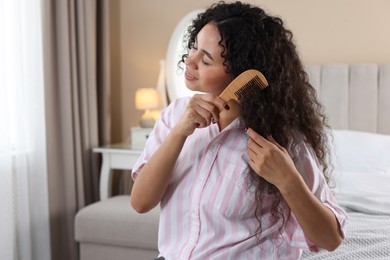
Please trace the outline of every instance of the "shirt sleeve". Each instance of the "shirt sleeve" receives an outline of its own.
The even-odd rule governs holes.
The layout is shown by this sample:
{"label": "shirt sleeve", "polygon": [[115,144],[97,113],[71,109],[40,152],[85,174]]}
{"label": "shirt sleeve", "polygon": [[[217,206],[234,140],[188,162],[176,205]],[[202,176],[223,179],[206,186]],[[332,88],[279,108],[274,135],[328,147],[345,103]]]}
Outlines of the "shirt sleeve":
{"label": "shirt sleeve", "polygon": [[[304,141],[303,141],[296,146],[295,147],[291,154],[295,162],[296,167],[304,179],[309,188],[320,201],[333,212],[337,220],[338,220],[343,237],[345,237],[345,235],[348,219],[346,213],[337,202],[326,181],[314,150],[311,145]],[[291,213],[291,217],[286,226],[287,238],[290,244],[299,248],[316,252],[320,251],[320,249],[304,235],[303,231],[293,213]]]}
{"label": "shirt sleeve", "polygon": [[173,127],[184,112],[189,98],[179,98],[172,102],[168,107],[163,110],[156,123],[153,129],[148,138],[143,151],[135,164],[132,169],[132,178],[134,181],[145,164],[163,142]]}

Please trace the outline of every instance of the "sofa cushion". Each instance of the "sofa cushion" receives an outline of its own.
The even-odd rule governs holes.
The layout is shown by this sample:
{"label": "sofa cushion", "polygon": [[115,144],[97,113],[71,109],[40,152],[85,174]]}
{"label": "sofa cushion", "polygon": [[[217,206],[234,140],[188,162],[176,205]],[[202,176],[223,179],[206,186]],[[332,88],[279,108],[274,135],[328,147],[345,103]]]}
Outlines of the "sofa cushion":
{"label": "sofa cushion", "polygon": [[82,243],[91,243],[140,248],[149,249],[157,249],[157,240],[159,217],[160,210],[159,205],[148,213],[142,214],[137,213],[130,205],[130,197],[125,195],[117,196],[89,205],[82,209],[76,214],[75,221],[75,240]]}

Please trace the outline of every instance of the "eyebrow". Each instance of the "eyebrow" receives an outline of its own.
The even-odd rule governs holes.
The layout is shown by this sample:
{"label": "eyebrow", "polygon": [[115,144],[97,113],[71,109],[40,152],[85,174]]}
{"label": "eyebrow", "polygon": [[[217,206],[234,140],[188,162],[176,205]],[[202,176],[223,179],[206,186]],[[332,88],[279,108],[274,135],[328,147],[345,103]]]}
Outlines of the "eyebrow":
{"label": "eyebrow", "polygon": [[203,49],[200,50],[200,51],[209,58],[213,61],[214,61],[214,60],[209,52]]}
{"label": "eyebrow", "polygon": [[[213,61],[214,61],[214,60],[209,52],[203,49],[200,50],[200,51],[209,58]],[[197,39],[197,35],[195,38],[194,44],[196,45],[198,41]]]}

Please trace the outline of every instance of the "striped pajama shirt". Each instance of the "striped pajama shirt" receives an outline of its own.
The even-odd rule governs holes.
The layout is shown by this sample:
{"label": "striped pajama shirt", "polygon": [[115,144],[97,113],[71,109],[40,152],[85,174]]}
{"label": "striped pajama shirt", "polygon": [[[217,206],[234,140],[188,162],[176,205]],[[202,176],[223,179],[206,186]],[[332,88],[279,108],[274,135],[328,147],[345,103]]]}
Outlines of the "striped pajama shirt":
{"label": "striped pajama shirt", "polygon": [[[161,210],[159,226],[158,248],[161,255],[170,260],[188,259],[299,259],[302,250],[318,251],[315,245],[307,239],[293,213],[280,232],[281,222],[274,223],[269,210],[273,200],[265,198],[262,208],[262,230],[261,237],[257,238],[254,234],[258,226],[254,213],[255,208],[254,187],[250,185],[248,158],[246,153],[248,138],[244,130],[243,122],[238,118],[220,132],[217,124],[212,124],[208,127],[195,130],[187,139],[176,163],[172,177],[160,204]],[[289,146],[288,150],[294,161],[297,168],[316,197],[332,210],[339,222],[343,233],[346,226],[347,218],[345,213],[337,203],[324,179],[313,149],[302,137],[302,139]],[[144,165],[163,141],[184,113],[189,98],[181,98],[170,104],[162,113],[151,134],[141,155],[133,169],[133,178],[135,179]],[[288,206],[283,204],[288,213]]]}

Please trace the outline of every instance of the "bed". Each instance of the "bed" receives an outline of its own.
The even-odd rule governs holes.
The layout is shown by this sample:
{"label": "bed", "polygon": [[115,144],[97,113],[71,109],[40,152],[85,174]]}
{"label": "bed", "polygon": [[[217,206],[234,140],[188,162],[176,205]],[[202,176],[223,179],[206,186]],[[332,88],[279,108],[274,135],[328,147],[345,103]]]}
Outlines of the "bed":
{"label": "bed", "polygon": [[348,213],[349,222],[345,240],[341,246],[334,252],[323,252],[317,253],[304,252],[302,258],[303,259],[319,260],[324,259],[337,259],[341,260],[354,259],[390,259],[390,192],[388,187],[390,182],[390,173],[389,169],[390,157],[390,136],[358,131],[344,130],[332,130],[332,134],[334,139],[334,144],[335,162],[336,171],[335,176],[337,183],[335,190],[335,195],[339,203]]}
{"label": "bed", "polygon": [[312,83],[317,89],[320,99],[324,105],[332,128],[330,133],[333,137],[333,156],[336,184],[335,195],[340,204],[348,212],[349,222],[346,237],[342,245],[335,252],[322,252],[318,254],[307,252],[303,253],[302,259],[390,259],[390,136],[390,64],[355,64],[351,65],[343,64],[332,64],[324,66],[312,65],[306,68]]}
{"label": "bed", "polygon": [[[336,186],[334,190],[336,198],[347,212],[349,217],[349,223],[345,240],[341,246],[333,252],[322,252],[318,253],[304,252],[301,259],[390,259],[390,129],[390,64],[359,64],[306,65],[306,69],[311,83],[316,89],[319,99],[324,106],[331,128],[330,134],[332,141],[332,154],[335,172],[334,177]],[[183,76],[177,69],[177,62],[182,54],[183,46],[182,41],[184,32],[189,23],[200,10],[195,10],[183,18],[176,27],[169,44],[165,68],[167,93],[170,100],[183,96],[193,94],[182,86]]]}

